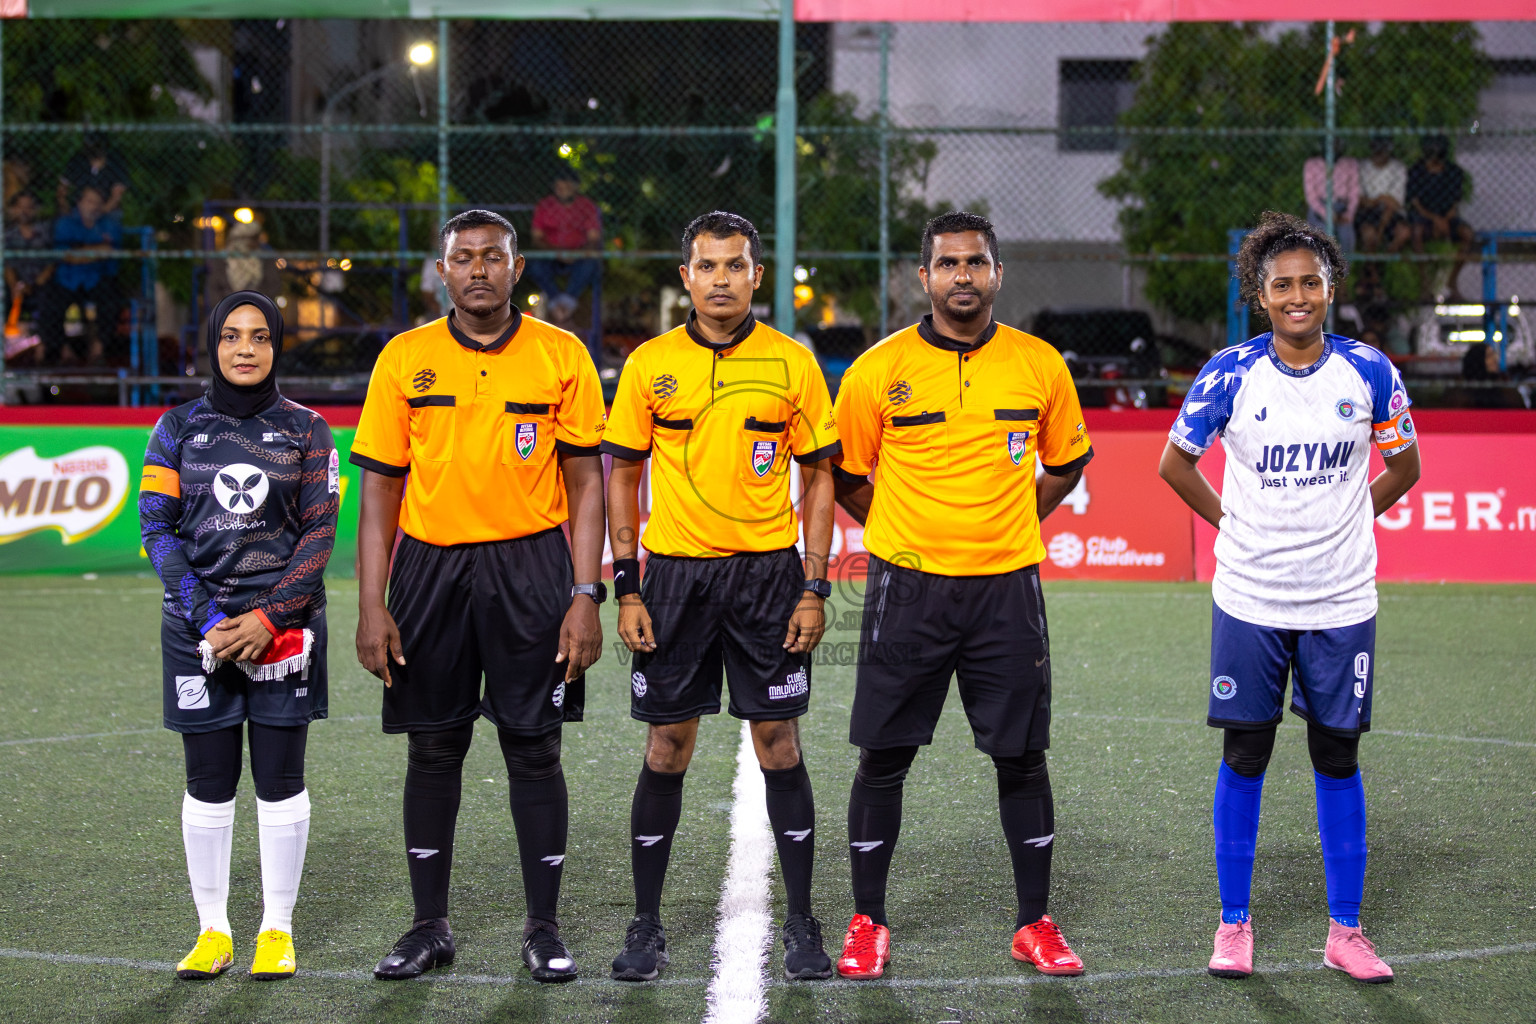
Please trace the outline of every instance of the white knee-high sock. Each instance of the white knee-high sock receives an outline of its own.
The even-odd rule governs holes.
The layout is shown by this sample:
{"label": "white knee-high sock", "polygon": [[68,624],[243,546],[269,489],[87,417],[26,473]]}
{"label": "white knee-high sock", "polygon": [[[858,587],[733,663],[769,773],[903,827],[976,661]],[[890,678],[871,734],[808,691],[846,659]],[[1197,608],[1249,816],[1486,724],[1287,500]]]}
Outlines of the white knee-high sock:
{"label": "white knee-high sock", "polygon": [[212,928],[224,934],[232,933],[227,912],[228,885],[235,800],[215,804],[198,801],[188,793],[184,797],[182,813],[183,834],[190,884],[199,917],[199,932]]}
{"label": "white knee-high sock", "polygon": [[294,796],[278,801],[257,801],[264,903],[264,914],[260,932],[273,929],[292,934],[292,913],[296,900],[306,852],[310,817],[310,800],[306,789]]}

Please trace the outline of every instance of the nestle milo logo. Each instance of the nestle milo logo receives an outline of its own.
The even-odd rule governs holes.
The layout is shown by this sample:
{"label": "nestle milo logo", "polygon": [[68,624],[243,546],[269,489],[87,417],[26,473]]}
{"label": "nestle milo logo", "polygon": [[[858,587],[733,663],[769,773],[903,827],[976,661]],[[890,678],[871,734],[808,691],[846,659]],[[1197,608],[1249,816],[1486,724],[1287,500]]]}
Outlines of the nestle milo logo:
{"label": "nestle milo logo", "polygon": [[122,508],[128,495],[128,468],[124,456],[114,448],[96,444],[53,458],[41,458],[31,445],[0,457],[0,545],[48,528],[58,531],[67,545],[84,539],[110,523]]}

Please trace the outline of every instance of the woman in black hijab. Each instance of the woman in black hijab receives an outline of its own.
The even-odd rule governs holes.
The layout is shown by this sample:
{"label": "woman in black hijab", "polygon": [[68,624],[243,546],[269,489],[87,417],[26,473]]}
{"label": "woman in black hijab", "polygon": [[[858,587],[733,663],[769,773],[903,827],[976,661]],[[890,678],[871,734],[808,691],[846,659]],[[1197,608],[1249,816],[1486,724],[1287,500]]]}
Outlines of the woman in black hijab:
{"label": "woman in black hijab", "polygon": [[240,291],[229,295],[216,306],[208,321],[206,342],[212,373],[207,399],[215,411],[227,416],[246,419],[267,408],[279,398],[275,369],[282,350],[283,320],[277,306],[265,295],[252,291]]}
{"label": "woman in black hijab", "polygon": [[319,415],[280,396],[276,375],[284,328],[277,306],[264,294],[241,290],[219,303],[209,320],[207,342],[213,377],[206,395],[167,412],[155,426],[146,454],[139,505],[144,548],[165,585],[161,633],[164,725],[182,735],[188,776],[181,816],[189,875],[200,922],[197,945],[176,967],[182,978],[212,978],[234,961],[227,898],[234,811],[247,722],[259,828],[264,908],[250,973],[261,980],[287,977],[296,972],[291,920],[307,843],[310,806],[303,778],[308,723],[327,714],[325,594],[322,575],[334,543],[339,494],[339,462],[330,431]]}

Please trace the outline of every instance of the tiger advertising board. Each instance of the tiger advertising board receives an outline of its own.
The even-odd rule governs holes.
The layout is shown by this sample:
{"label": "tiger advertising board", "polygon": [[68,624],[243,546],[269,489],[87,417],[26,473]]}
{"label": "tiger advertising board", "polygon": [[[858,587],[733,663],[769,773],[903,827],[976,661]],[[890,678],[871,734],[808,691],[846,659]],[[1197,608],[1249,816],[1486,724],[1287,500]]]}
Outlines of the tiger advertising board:
{"label": "tiger advertising board", "polygon": [[[1536,583],[1536,471],[1536,434],[1439,432],[1432,427],[1433,415],[1418,415],[1421,476],[1413,488],[1375,521],[1379,582],[1449,582]],[[1216,530],[1200,520],[1195,529],[1196,578],[1209,581],[1215,569],[1214,545]],[[1202,468],[1219,488],[1226,455],[1217,444],[1201,462]],[[1372,450],[1372,476],[1383,469],[1382,457]]]}

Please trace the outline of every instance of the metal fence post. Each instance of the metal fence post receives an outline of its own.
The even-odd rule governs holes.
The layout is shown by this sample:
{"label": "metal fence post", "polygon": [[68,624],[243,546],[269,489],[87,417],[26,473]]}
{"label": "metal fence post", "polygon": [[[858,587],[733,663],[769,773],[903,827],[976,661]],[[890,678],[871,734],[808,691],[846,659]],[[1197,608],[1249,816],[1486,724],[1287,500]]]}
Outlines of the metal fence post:
{"label": "metal fence post", "polygon": [[1336,73],[1337,61],[1334,54],[1335,36],[1335,23],[1330,19],[1326,24],[1326,40],[1325,47],[1327,66],[1325,106],[1325,229],[1329,235],[1335,234],[1335,200],[1334,183],[1336,108]]}
{"label": "metal fence post", "polygon": [[439,229],[449,216],[449,140],[448,129],[449,107],[449,22],[441,17],[438,21],[438,38],[437,57],[438,85],[437,137],[438,149],[437,172]]}
{"label": "metal fence post", "polygon": [[881,338],[887,337],[889,321],[889,269],[890,263],[889,214],[889,59],[891,26],[889,22],[882,22],[880,28],[879,135],[879,331]]}
{"label": "metal fence post", "polygon": [[795,83],[795,28],[793,0],[780,0],[779,23],[779,75],[776,118],[775,233],[775,267],[774,318],[777,329],[788,335],[795,334],[794,273],[796,230],[796,152],[797,117]]}
{"label": "metal fence post", "polygon": [[1228,284],[1227,324],[1226,346],[1231,347],[1240,344],[1248,338],[1249,317],[1247,305],[1242,296],[1237,272],[1236,257],[1242,242],[1248,233],[1248,229],[1228,229],[1229,261],[1227,265],[1229,275]]}
{"label": "metal fence post", "polygon": [[[1328,234],[1336,237],[1334,176],[1335,160],[1336,100],[1337,96],[1336,85],[1337,58],[1334,51],[1337,41],[1335,35],[1335,21],[1329,20],[1326,24],[1326,48],[1327,72],[1325,106],[1325,229]],[[1325,321],[1326,329],[1333,330],[1336,322],[1335,316],[1338,295],[1334,304],[1329,306]]]}

